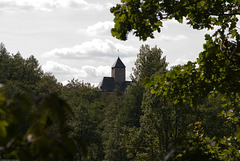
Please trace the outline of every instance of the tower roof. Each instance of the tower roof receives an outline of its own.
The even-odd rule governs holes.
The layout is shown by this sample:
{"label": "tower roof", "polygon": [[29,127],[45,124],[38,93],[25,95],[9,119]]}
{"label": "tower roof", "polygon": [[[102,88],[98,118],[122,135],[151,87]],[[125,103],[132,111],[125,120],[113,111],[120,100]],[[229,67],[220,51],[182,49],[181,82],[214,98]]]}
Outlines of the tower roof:
{"label": "tower roof", "polygon": [[119,57],[118,58],[114,64],[113,63],[112,68],[125,68],[125,66]]}

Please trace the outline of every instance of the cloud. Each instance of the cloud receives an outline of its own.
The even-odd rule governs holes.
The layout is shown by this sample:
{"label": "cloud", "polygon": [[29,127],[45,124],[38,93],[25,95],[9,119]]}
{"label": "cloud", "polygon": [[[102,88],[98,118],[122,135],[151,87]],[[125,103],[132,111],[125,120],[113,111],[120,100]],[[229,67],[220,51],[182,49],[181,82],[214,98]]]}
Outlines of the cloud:
{"label": "cloud", "polygon": [[96,77],[110,76],[110,72],[111,68],[110,66],[101,66],[95,67],[87,65],[88,66],[84,66],[83,65],[82,70],[86,71],[86,74],[87,72],[89,76]]}
{"label": "cloud", "polygon": [[45,65],[42,66],[43,71],[45,72],[49,72],[56,76],[57,79],[64,84],[65,84],[70,80],[74,78],[74,79],[83,80],[86,82],[90,82],[92,84],[96,86],[99,83],[103,76],[110,76],[110,72],[111,68],[110,66],[98,66],[96,67],[88,65],[84,66],[79,69],[73,68],[67,65],[61,64],[54,61],[47,61]]}
{"label": "cloud", "polygon": [[192,62],[196,61],[196,58],[194,54],[193,53],[189,53],[189,54],[181,56],[182,57],[177,58],[174,62],[169,64],[169,68],[171,66],[182,65],[186,64],[188,61],[192,61]]}
{"label": "cloud", "polygon": [[[70,47],[64,48],[60,48],[54,49],[43,54],[42,53],[42,58],[47,61],[43,67],[44,72],[50,72],[55,75],[58,80],[59,81],[66,84],[67,80],[76,79],[83,80],[86,82],[90,82],[91,84],[98,85],[98,84],[104,76],[111,76],[111,66],[116,60],[118,55],[120,55],[123,61],[129,70],[130,70],[138,52],[137,48],[120,43],[112,41],[108,39],[104,40],[98,39],[92,39],[94,40],[84,42],[78,45]],[[130,72],[126,71],[127,79]]]}
{"label": "cloud", "polygon": [[123,57],[134,55],[138,52],[138,49],[132,46],[128,46],[118,43],[114,43],[113,41],[106,39],[107,40],[95,39],[91,40],[93,41],[89,41],[82,43],[82,44],[67,48],[54,49],[50,51],[43,54],[42,56],[46,58],[68,59],[82,59],[87,58],[91,59],[94,57],[115,57],[119,54]]}
{"label": "cloud", "polygon": [[62,64],[52,61],[47,61],[45,65],[42,66],[42,68],[44,72],[48,72],[52,73],[57,76],[58,75],[69,77],[74,77],[72,78],[76,77],[85,78],[87,77],[87,73],[83,70],[81,70],[67,66],[67,65]]}
{"label": "cloud", "polygon": [[103,4],[97,3],[89,3],[85,0],[0,0],[0,10],[4,11],[8,10],[9,11],[13,11],[17,9],[24,10],[35,10],[48,11],[52,11],[55,9],[62,8],[88,10],[92,9],[100,11],[105,9],[106,8]]}
{"label": "cloud", "polygon": [[180,57],[182,58],[177,58],[172,65],[171,63],[170,66],[182,65],[187,63],[189,60],[185,57]]}
{"label": "cloud", "polygon": [[163,21],[163,28],[166,29],[174,25],[180,25],[180,24],[177,20],[173,19],[171,19],[169,20]]}
{"label": "cloud", "polygon": [[158,39],[158,40],[163,41],[177,41],[184,40],[188,39],[188,37],[184,35],[168,36],[170,35],[160,35]]}
{"label": "cloud", "polygon": [[101,35],[110,35],[111,28],[115,27],[114,26],[114,22],[112,21],[106,21],[102,22],[99,22],[91,26],[89,26],[85,29],[81,29],[77,30],[77,33],[82,34],[86,34],[88,36],[93,36],[95,37]]}

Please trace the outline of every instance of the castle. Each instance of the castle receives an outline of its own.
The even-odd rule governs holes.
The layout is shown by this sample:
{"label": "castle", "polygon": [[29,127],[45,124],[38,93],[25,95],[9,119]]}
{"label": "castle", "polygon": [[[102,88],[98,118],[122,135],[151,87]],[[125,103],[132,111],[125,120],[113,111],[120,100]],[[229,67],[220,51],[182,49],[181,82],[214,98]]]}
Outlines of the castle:
{"label": "castle", "polygon": [[115,86],[119,86],[121,91],[124,91],[127,87],[127,86],[131,84],[131,81],[126,81],[125,78],[125,66],[119,57],[118,57],[116,61],[113,65],[112,68],[111,77],[103,77],[102,81],[99,83],[98,87],[101,91],[105,91],[112,92],[114,90]]}

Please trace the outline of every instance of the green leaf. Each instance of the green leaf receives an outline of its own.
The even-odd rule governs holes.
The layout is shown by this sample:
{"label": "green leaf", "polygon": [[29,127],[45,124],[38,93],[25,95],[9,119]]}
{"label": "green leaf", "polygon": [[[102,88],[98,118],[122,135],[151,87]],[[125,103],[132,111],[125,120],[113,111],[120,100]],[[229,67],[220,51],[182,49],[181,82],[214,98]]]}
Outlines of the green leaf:
{"label": "green leaf", "polygon": [[7,121],[3,120],[0,120],[0,137],[2,137],[3,138],[7,136],[7,128],[6,128],[8,125]]}
{"label": "green leaf", "polygon": [[237,34],[237,30],[235,29],[233,29],[231,33],[232,34],[232,38],[234,38]]}

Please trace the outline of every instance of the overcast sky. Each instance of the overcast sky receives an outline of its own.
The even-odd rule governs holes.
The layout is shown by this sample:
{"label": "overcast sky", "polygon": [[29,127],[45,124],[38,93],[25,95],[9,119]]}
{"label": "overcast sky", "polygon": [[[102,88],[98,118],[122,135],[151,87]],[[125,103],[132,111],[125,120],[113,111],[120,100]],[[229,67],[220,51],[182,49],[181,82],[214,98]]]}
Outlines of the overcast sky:
{"label": "overcast sky", "polygon": [[121,41],[112,37],[110,31],[113,26],[113,15],[109,12],[110,7],[121,1],[119,0],[0,0],[0,42],[4,43],[8,51],[12,53],[20,52],[24,58],[34,55],[39,61],[42,67],[45,72],[50,72],[57,78],[59,82],[65,83],[74,78],[96,85],[100,82],[103,76],[110,76],[112,63],[113,64],[119,55],[126,67],[126,76],[128,80],[138,53],[139,49],[142,44],[148,44],[152,47],[156,46],[162,49],[170,65],[183,64],[189,60],[194,61],[203,47],[205,30],[200,31],[194,30],[190,27],[184,24],[180,24],[175,21],[168,21],[164,22],[164,26],[161,33],[155,34],[155,38],[144,42],[140,41],[136,37],[130,36],[127,41]]}

